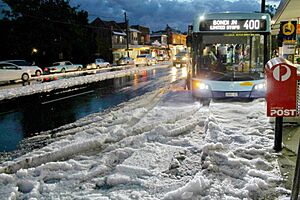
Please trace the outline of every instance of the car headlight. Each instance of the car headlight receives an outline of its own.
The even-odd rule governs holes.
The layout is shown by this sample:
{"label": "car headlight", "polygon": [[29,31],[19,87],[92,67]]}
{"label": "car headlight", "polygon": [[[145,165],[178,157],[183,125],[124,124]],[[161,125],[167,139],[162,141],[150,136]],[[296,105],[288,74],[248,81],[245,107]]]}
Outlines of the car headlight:
{"label": "car headlight", "polygon": [[183,57],[182,59],[183,61],[187,60],[187,57]]}
{"label": "car headlight", "polygon": [[173,57],[173,60],[176,60],[176,57]]}
{"label": "car headlight", "polygon": [[265,83],[261,83],[254,86],[255,91],[256,90],[265,90],[266,86],[265,88]]}

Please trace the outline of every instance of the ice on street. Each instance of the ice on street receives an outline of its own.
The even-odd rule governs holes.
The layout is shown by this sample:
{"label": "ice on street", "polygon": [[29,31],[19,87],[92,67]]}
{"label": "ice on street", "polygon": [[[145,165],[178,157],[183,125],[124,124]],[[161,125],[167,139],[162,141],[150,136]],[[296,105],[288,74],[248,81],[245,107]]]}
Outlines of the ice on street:
{"label": "ice on street", "polygon": [[234,102],[214,101],[208,106],[203,106],[197,101],[193,99],[190,92],[182,88],[182,83],[178,82],[168,87],[162,88],[131,100],[122,104],[108,112],[102,112],[90,115],[71,124],[63,126],[50,135],[38,135],[34,138],[28,139],[27,143],[39,139],[47,138],[52,141],[44,147],[30,152],[11,161],[4,162],[0,166],[0,195],[2,199],[98,199],[103,200],[152,199],[177,200],[191,199],[283,199],[290,195],[291,191],[284,188],[284,180],[280,173],[277,161],[277,155],[273,150],[274,133],[273,126],[265,115],[266,105],[265,101],[260,99],[249,102]]}

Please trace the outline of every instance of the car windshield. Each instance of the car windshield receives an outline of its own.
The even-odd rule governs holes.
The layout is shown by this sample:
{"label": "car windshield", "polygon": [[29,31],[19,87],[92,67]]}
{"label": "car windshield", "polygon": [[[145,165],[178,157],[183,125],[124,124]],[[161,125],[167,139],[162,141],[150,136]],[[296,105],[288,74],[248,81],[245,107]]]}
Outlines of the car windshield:
{"label": "car windshield", "polygon": [[178,52],[180,53],[176,54],[176,56],[180,57],[188,55],[187,54],[187,52]]}

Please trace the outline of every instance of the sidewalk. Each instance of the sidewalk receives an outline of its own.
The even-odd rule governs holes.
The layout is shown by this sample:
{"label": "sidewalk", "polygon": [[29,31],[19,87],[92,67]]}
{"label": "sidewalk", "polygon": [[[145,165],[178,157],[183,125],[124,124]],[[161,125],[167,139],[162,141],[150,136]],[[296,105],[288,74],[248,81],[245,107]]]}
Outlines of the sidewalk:
{"label": "sidewalk", "polygon": [[282,154],[279,158],[278,162],[279,162],[280,169],[283,175],[284,176],[285,176],[287,180],[286,185],[287,188],[292,188],[292,183],[293,181],[296,162],[297,157],[298,145],[300,137],[300,127],[299,122],[298,124],[288,125],[284,124],[283,127],[283,149]]}

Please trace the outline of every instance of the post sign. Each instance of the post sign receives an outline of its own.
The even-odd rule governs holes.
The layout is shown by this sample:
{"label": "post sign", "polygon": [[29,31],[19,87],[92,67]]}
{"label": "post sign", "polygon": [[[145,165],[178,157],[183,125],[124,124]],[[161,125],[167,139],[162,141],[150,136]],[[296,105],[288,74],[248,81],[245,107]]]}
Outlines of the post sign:
{"label": "post sign", "polygon": [[265,67],[267,82],[267,90],[266,94],[267,106],[267,116],[272,117],[293,117],[297,116],[297,78],[298,80],[297,73],[297,68],[288,61],[282,58],[277,58],[272,59],[267,63]]}

